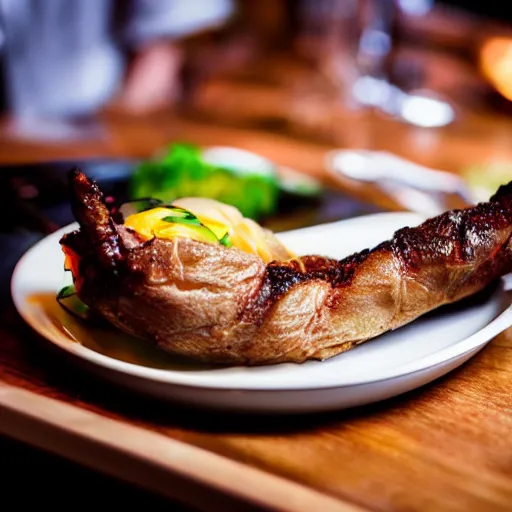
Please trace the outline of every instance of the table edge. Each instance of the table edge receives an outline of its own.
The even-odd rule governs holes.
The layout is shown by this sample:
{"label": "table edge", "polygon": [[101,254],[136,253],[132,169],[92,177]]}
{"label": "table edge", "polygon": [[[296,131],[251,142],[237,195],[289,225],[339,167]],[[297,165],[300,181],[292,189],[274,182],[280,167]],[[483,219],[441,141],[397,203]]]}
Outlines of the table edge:
{"label": "table edge", "polygon": [[[366,509],[322,493],[295,482],[200,448],[139,427],[127,424],[41,394],[8,384],[0,381],[0,433],[157,493],[189,504],[204,510],[210,510],[213,503],[222,505],[222,510],[235,510],[242,505],[257,509],[301,511],[315,510],[349,512],[362,512]],[[100,458],[99,453],[110,456]]]}

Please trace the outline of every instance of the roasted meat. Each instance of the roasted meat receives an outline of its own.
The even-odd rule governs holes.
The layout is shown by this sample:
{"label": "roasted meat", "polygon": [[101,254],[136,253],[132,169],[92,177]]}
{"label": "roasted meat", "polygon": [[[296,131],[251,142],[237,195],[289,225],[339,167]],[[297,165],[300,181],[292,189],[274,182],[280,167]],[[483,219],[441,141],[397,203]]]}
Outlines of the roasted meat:
{"label": "roasted meat", "polygon": [[81,229],[62,237],[61,243],[71,266],[78,296],[93,310],[121,330],[156,344],[166,351],[210,362],[256,365],[330,358],[383,333],[403,326],[431,310],[474,294],[512,270],[512,183],[501,187],[489,201],[464,210],[449,211],[418,226],[397,231],[390,240],[339,261],[316,255],[266,263],[259,257],[234,247],[202,242],[185,237],[144,239],[140,234],[122,224],[115,223],[106,206],[98,186],[76,169],[70,175],[73,210]]}

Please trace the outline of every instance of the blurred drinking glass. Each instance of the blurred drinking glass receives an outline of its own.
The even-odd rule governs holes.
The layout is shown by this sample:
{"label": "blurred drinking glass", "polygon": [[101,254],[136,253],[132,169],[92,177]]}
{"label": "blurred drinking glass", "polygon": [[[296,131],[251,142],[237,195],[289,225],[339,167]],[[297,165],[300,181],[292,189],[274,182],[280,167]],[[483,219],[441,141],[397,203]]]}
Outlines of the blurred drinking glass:
{"label": "blurred drinking glass", "polygon": [[356,58],[359,34],[359,16],[360,4],[359,0],[300,0],[298,11],[297,44],[300,53],[312,63],[319,79],[334,89],[343,103],[351,103],[351,88],[358,76],[358,70]]}
{"label": "blurred drinking glass", "polygon": [[[429,12],[433,5],[433,0],[367,0],[361,3],[364,9],[361,34],[359,40],[357,57],[359,76],[352,88],[353,97],[361,104],[374,107],[403,121],[420,127],[438,127],[451,123],[454,118],[454,110],[450,104],[433,91],[420,89],[408,89],[407,85],[403,86],[397,85],[394,79],[394,70],[396,62],[396,32],[398,28],[398,17],[400,13],[419,17]],[[410,76],[403,77],[404,82],[414,82],[415,70],[411,69],[406,71]]]}
{"label": "blurred drinking glass", "polygon": [[417,89],[414,83],[415,70],[406,69],[405,74],[411,75],[398,84],[395,79],[398,19],[400,13],[417,16],[427,14],[433,5],[433,0],[301,0],[298,15],[298,50],[314,63],[316,74],[305,83],[295,87],[298,91],[292,113],[297,121],[306,124],[323,134],[336,133],[336,125],[342,117],[357,115],[359,120],[369,108],[378,110],[409,124],[425,127],[444,126],[454,119],[453,107],[434,92]]}
{"label": "blurred drinking glass", "polygon": [[360,29],[360,0],[300,0],[295,5],[295,48],[299,55],[307,64],[304,76],[292,83],[291,105],[288,111],[291,129],[302,134],[337,144],[363,146],[367,145],[365,130],[340,130],[340,126],[354,117],[360,118],[365,115],[365,108],[353,98],[352,89],[359,76],[357,58]]}

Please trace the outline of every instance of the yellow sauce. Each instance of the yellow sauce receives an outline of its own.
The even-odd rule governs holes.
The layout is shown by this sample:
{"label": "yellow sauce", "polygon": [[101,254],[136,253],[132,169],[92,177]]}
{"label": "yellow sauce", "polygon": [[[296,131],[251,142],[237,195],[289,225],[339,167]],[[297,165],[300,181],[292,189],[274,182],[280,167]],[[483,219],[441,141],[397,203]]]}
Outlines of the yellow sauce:
{"label": "yellow sauce", "polygon": [[266,263],[275,260],[285,260],[293,257],[292,253],[285,248],[273,234],[252,220],[244,217],[238,209],[211,199],[203,198],[182,198],[174,202],[173,206],[187,210],[197,217],[206,230],[193,225],[169,222],[162,219],[173,215],[172,208],[159,207],[132,215],[127,217],[124,224],[148,239],[155,237],[169,239],[177,237],[187,237],[201,242],[216,243],[226,235],[233,246],[247,253],[258,255]]}

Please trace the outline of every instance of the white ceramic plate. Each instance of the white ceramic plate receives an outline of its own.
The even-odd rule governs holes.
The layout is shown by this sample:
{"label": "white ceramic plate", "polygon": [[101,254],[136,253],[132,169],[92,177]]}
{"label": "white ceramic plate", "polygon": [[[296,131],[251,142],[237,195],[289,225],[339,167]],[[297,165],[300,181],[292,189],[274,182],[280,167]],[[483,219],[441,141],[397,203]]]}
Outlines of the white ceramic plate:
{"label": "white ceramic plate", "polygon": [[[215,368],[187,363],[109,328],[93,328],[73,319],[56,304],[55,295],[64,283],[63,256],[58,241],[64,232],[75,229],[73,224],[45,238],[29,250],[18,263],[12,278],[12,295],[19,313],[33,329],[85,365],[87,369],[108,380],[137,392],[148,393],[156,397],[194,405],[250,412],[313,412],[361,405],[398,395],[434,380],[465,362],[495,336],[512,324],[511,299],[505,288],[505,281],[491,294],[476,303],[453,309],[439,311],[324,362],[311,361],[304,364],[283,364],[252,368],[242,367]],[[298,254],[317,253],[339,258],[387,239],[399,228],[419,224],[424,218],[412,213],[384,213],[283,233],[279,237]]]}

